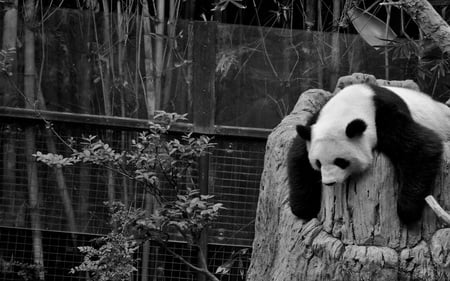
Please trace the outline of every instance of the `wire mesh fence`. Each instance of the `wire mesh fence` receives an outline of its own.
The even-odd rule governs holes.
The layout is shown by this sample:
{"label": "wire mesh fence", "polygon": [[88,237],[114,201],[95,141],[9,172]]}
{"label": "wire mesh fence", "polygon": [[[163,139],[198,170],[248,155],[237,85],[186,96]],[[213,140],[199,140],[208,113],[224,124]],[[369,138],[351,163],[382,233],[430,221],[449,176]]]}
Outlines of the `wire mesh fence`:
{"label": "wire mesh fence", "polygon": [[[56,169],[37,163],[38,174],[38,202],[36,209],[40,220],[39,231],[42,242],[45,280],[88,280],[86,274],[79,273],[73,274],[69,273],[70,269],[82,263],[83,255],[78,251],[77,246],[93,245],[93,239],[110,231],[108,207],[103,203],[113,198],[137,207],[144,207],[145,192],[130,180],[116,174],[109,178],[107,169],[92,165],[77,165],[63,168],[63,187]],[[226,208],[208,231],[207,240],[208,267],[214,273],[220,265],[232,261],[233,265],[227,275],[216,275],[222,280],[244,280],[253,236],[255,215],[259,186],[259,180],[263,165],[265,139],[260,139],[215,136],[216,147],[209,156],[207,173],[209,194],[215,195],[214,201],[223,203]],[[0,155],[2,159],[0,166],[0,280],[24,280],[25,276],[33,274],[33,239],[37,239],[33,232],[32,220],[33,210],[30,203],[30,192],[27,168],[34,159],[27,156],[27,130],[33,129],[36,151],[48,152],[51,142],[55,144],[58,152],[67,155],[71,152],[57,137],[50,135],[44,127],[28,123],[10,122],[2,124],[0,134]],[[149,280],[202,280],[198,274],[163,249],[154,244],[150,248],[148,270]],[[136,138],[138,131],[113,130],[84,125],[75,126],[66,124],[55,124],[55,130],[60,133],[62,140],[83,135],[96,135],[117,150],[128,149],[132,139]],[[180,241],[172,240],[169,244],[170,249],[195,263],[197,262],[197,250]],[[66,190],[76,222],[71,225],[68,210],[63,188]],[[194,167],[190,173],[191,178],[185,185],[196,183],[199,175],[202,171]],[[143,264],[138,264],[133,280],[141,280]],[[163,188],[163,195],[169,199],[175,193],[169,189]],[[107,185],[112,185],[114,189],[113,196],[108,190]],[[245,248],[244,255],[239,251]]]}

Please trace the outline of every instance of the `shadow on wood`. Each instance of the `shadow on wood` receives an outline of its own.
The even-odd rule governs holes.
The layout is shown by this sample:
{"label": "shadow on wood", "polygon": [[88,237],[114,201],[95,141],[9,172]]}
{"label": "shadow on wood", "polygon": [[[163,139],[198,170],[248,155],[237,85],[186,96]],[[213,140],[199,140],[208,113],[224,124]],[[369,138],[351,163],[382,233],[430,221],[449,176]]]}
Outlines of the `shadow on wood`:
{"label": "shadow on wood", "polygon": [[[322,206],[318,218],[307,222],[297,218],[291,212],[288,202],[288,184],[286,162],[288,149],[295,134],[295,125],[306,122],[310,116],[319,110],[332,94],[322,90],[310,90],[303,93],[294,109],[274,130],[268,138],[256,220],[252,259],[248,274],[247,281],[272,280],[282,281],[295,280],[319,281],[382,280],[450,280],[450,228],[445,228],[430,208],[426,206],[421,220],[408,228],[399,221],[396,209],[398,188],[391,163],[381,154],[377,155],[370,170],[354,180],[336,187],[322,186]],[[450,145],[446,143],[442,171],[433,190],[433,195],[445,209],[450,209],[450,178],[448,172],[450,161]],[[339,79],[336,91],[349,84],[368,82],[384,85],[389,84],[417,89],[417,85],[411,81],[391,81],[377,80],[372,75],[356,74]]]}

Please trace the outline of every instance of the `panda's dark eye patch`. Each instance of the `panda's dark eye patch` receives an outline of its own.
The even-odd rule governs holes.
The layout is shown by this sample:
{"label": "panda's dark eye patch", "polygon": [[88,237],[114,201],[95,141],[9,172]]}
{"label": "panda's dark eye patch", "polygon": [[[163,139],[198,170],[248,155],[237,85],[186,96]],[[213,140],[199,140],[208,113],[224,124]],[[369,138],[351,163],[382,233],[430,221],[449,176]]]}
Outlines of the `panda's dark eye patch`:
{"label": "panda's dark eye patch", "polygon": [[348,138],[352,138],[361,136],[366,129],[367,129],[367,125],[364,120],[360,119],[355,119],[348,124],[345,131]]}
{"label": "panda's dark eye patch", "polygon": [[318,160],[316,160],[316,164],[317,168],[321,169],[319,168],[321,168],[321,162]]}
{"label": "panda's dark eye patch", "polygon": [[348,167],[350,163],[348,160],[341,158],[336,158],[334,161],[334,165],[338,166],[339,168],[344,169]]}

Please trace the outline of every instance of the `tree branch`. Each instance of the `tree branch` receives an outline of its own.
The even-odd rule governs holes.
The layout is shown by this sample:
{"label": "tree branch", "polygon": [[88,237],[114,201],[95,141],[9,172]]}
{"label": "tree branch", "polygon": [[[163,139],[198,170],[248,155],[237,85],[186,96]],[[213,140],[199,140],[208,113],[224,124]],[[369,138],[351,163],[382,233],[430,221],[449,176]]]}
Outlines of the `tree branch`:
{"label": "tree branch", "polygon": [[172,255],[178,259],[186,265],[192,269],[196,271],[200,272],[204,274],[211,280],[216,281],[220,281],[216,276],[205,268],[198,267],[194,265],[180,255],[175,252],[168,247],[165,242],[158,240],[156,240],[164,250],[165,250]]}
{"label": "tree branch", "polygon": [[410,16],[424,33],[437,43],[438,47],[446,54],[450,54],[450,27],[447,23],[433,7],[428,1],[424,0],[409,0],[407,1],[401,1],[400,4],[401,6]]}
{"label": "tree branch", "polygon": [[450,225],[450,214],[445,211],[435,199],[432,195],[430,195],[426,197],[425,200],[430,207],[437,216],[439,218],[445,222],[446,224]]}

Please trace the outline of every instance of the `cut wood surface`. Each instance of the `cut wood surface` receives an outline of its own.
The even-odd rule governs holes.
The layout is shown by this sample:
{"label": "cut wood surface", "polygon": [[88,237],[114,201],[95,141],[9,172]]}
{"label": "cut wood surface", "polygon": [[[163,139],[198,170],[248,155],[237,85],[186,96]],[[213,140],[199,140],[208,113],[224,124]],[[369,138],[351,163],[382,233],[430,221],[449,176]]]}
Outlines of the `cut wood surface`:
{"label": "cut wood surface", "polygon": [[[339,186],[332,187],[326,186],[322,187],[322,207],[318,218],[310,221],[303,221],[292,214],[288,202],[288,185],[286,161],[288,149],[296,133],[295,126],[308,120],[310,116],[319,110],[332,94],[323,90],[309,90],[302,94],[294,109],[274,130],[268,138],[255,227],[255,236],[251,263],[248,273],[247,281],[274,280],[280,281],[297,280],[331,280],[335,281],[364,280],[450,280],[450,231],[427,205],[421,220],[408,228],[400,222],[396,211],[398,187],[396,182],[393,168],[389,160],[381,154],[376,155],[372,167],[360,177]],[[450,161],[450,146],[446,143],[443,165],[441,173],[433,190],[433,196],[445,210],[450,209],[450,177],[447,172]],[[355,74],[339,80],[336,89],[338,90],[349,84],[367,82],[400,86],[417,89],[417,85],[411,81],[391,81],[377,80],[371,75]]]}

